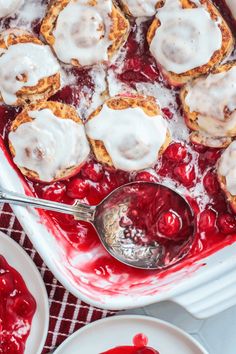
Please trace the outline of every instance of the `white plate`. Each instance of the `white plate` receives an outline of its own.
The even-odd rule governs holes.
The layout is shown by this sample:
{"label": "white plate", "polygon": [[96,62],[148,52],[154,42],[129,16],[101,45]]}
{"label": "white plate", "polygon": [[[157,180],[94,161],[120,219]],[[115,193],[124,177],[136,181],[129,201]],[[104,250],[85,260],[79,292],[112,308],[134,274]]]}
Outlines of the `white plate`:
{"label": "white plate", "polygon": [[46,338],[48,330],[49,320],[49,313],[48,298],[44,283],[39,272],[37,268],[31,259],[23,249],[14,241],[8,236],[0,232],[0,254],[6,259],[10,266],[16,269],[20,273],[24,280],[28,289],[34,297],[36,301],[37,305],[37,309],[32,322],[31,332],[26,343],[26,349],[24,354],[41,354]]}
{"label": "white plate", "polygon": [[85,354],[98,354],[117,346],[128,345],[132,345],[132,339],[136,334],[141,333],[148,337],[148,345],[159,351],[162,354],[207,354],[207,352],[202,346],[186,333],[174,326],[166,322],[150,317],[142,316],[129,315],[125,316],[117,316],[95,322],[81,329],[68,338],[53,354],[78,354],[79,352]]}

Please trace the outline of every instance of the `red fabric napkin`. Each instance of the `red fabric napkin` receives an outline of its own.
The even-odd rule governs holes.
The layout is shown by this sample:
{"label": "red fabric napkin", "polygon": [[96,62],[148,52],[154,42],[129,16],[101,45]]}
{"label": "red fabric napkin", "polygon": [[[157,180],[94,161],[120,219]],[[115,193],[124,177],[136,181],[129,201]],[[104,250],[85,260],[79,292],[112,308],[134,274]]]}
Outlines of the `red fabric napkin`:
{"label": "red fabric napkin", "polygon": [[21,225],[12,212],[11,208],[7,205],[0,205],[0,230],[19,243],[31,257],[39,270],[46,286],[49,299],[50,311],[50,319],[48,336],[42,354],[45,354],[56,349],[67,337],[80,328],[89,323],[108,316],[115,313],[105,310],[95,308],[81,301],[68,292],[54,277],[50,271],[46,266],[37,252],[36,252],[27,236],[22,229]]}

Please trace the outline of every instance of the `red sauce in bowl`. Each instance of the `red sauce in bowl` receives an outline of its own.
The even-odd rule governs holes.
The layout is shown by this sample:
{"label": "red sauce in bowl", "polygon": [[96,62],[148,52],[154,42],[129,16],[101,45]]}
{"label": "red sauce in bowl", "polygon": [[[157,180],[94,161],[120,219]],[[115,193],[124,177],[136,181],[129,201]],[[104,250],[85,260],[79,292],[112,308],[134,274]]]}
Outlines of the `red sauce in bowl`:
{"label": "red sauce in bowl", "polygon": [[119,346],[121,347],[114,348],[103,353],[101,354],[159,354],[159,352],[149,347],[137,347],[131,346],[133,347],[127,346]]}
{"label": "red sauce in bowl", "polygon": [[100,354],[160,354],[158,351],[152,348],[147,346],[148,342],[148,339],[144,334],[140,333],[141,334],[137,334],[133,339],[133,346],[121,346],[114,348]]}
{"label": "red sauce in bowl", "polygon": [[4,257],[0,255],[0,344],[0,354],[23,354],[25,350],[25,344],[30,333],[31,325],[36,309],[36,304],[35,300],[27,288],[22,276],[13,268],[8,264]]}

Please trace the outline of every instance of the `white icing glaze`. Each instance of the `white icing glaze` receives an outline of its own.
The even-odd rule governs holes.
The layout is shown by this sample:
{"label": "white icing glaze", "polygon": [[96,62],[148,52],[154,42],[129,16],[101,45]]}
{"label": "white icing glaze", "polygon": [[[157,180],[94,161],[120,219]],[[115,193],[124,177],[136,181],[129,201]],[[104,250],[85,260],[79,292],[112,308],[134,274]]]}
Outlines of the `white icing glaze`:
{"label": "white icing glaze", "polygon": [[162,65],[165,70],[178,74],[180,74],[208,63],[215,51],[220,50],[222,43],[222,36],[221,31],[216,21],[212,20],[207,10],[197,2],[194,3],[200,7],[189,9],[183,9],[180,3],[180,0],[166,0],[165,6],[158,10],[157,19],[162,23],[156,31],[155,35],[151,43],[150,48],[151,52],[158,62]]}
{"label": "white icing glaze", "polygon": [[0,58],[0,92],[5,103],[10,105],[15,104],[17,100],[16,93],[24,87],[32,87],[38,84],[39,80],[53,75],[60,71],[60,66],[52,53],[50,47],[45,45],[39,45],[31,43],[20,43],[9,47]]}
{"label": "white icing glaze", "polygon": [[156,5],[158,1],[156,0],[123,0],[123,2],[128,8],[131,14],[135,17],[151,17],[155,15],[156,11]]}
{"label": "white icing glaze", "polygon": [[85,133],[84,125],[77,123],[70,119],[62,119],[57,117],[48,109],[44,109],[40,111],[33,111],[29,112],[29,116],[35,119],[31,122],[28,122],[20,125],[15,132],[9,133],[9,140],[13,146],[16,154],[14,161],[18,166],[27,168],[38,173],[40,180],[49,182],[60,176],[60,173],[64,170],[72,167],[79,166],[84,162],[90,153],[90,148]]}
{"label": "white icing glaze", "polygon": [[226,150],[225,150],[220,159],[218,167],[218,173],[226,179],[226,185],[227,191],[229,191],[232,195],[236,196],[236,141],[233,141]]}
{"label": "white icing glaze", "polygon": [[[26,2],[25,0],[23,6],[20,7],[15,15],[7,18],[7,24],[7,28],[21,28],[26,31],[32,32],[32,26],[34,26],[36,22],[35,23],[36,20],[38,24],[38,20],[44,16],[46,11],[47,6],[47,2],[43,1],[27,0]],[[0,26],[0,30],[2,31],[6,30],[6,29],[5,25],[6,21],[2,21],[1,25]],[[7,0],[2,0],[5,1]]]}
{"label": "white icing glaze", "polygon": [[10,15],[13,14],[23,5],[24,1],[25,0],[0,0],[0,18],[2,18]]}
{"label": "white icing glaze", "polygon": [[108,60],[108,49],[111,43],[109,36],[111,28],[111,21],[110,17],[112,10],[112,0],[97,0],[97,5],[93,6],[89,5],[89,0],[75,0],[70,2],[61,12],[58,17],[55,29],[53,33],[55,38],[54,49],[59,59],[64,62],[70,64],[72,59],[76,59],[82,66],[87,66]]}
{"label": "white icing glaze", "polygon": [[150,167],[156,162],[160,148],[161,148],[165,141],[167,132],[167,123],[161,115],[151,117],[145,114],[141,108],[130,108],[123,110],[112,110],[105,104],[98,115],[86,123],[86,130],[87,134],[91,139],[103,141],[104,144],[116,168],[128,171],[132,171],[144,169]]}
{"label": "white icing glaze", "polygon": [[[230,70],[216,74],[211,74],[204,78],[200,78],[187,85],[187,90],[188,92],[185,100],[191,112],[198,112],[198,124],[201,129],[213,136],[218,136],[218,137],[230,135],[230,131],[236,128],[236,66],[233,66]],[[226,120],[226,112],[228,116]]]}
{"label": "white icing glaze", "polygon": [[236,0],[225,0],[226,3],[232,14],[232,15],[236,21]]}

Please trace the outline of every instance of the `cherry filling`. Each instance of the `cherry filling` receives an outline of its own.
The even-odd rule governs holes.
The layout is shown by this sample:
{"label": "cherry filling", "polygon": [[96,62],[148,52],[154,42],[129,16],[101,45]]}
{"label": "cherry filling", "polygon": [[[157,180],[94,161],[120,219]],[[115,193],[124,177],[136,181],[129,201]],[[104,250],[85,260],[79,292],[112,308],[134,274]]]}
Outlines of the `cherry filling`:
{"label": "cherry filling", "polygon": [[[142,181],[167,183],[173,188],[177,188],[188,200],[194,210],[196,225],[195,241],[186,259],[189,264],[210,254],[236,241],[236,219],[219,186],[216,175],[216,165],[222,151],[218,149],[210,148],[182,141],[182,134],[172,142],[154,167],[148,170],[130,174],[103,166],[92,159],[88,161],[77,175],[70,179],[54,183],[49,185],[27,181],[33,193],[42,198],[64,203],[73,204],[79,199],[83,203],[94,205],[98,204],[114,189],[126,183],[133,181]],[[168,207],[162,210],[153,223],[154,217],[157,213],[157,208],[155,204],[151,205],[143,197],[140,204],[135,205],[129,215],[121,220],[125,238],[138,236],[137,241],[146,242],[146,234],[142,231],[149,229],[152,235],[158,234],[158,241],[169,245],[178,243],[184,235],[184,231],[188,224],[184,223],[184,210],[176,209],[173,201],[166,202],[168,196],[163,195],[162,200]],[[125,47],[124,64],[120,65],[113,64],[110,68],[121,81],[133,88],[138,83],[163,84],[166,90],[170,90],[173,97],[178,97],[178,91],[169,87],[161,76],[153,58],[150,54],[145,38],[150,21],[138,26],[133,23],[131,34]],[[71,216],[48,212],[56,226],[61,232],[57,236],[64,253],[70,258],[72,251],[88,254],[99,247],[100,242],[94,228],[89,224],[77,221]],[[79,265],[84,271],[99,279],[109,279],[114,275],[120,278],[122,274],[127,274],[126,284],[130,281],[134,290],[136,284],[143,284],[143,280],[151,273],[132,269],[115,260],[103,250],[100,257],[91,258],[84,267]],[[73,84],[65,87],[55,95],[52,99],[77,106],[83,101],[90,100],[95,86],[89,69],[74,69],[70,73],[74,78]],[[0,106],[0,135],[4,138],[6,148],[9,126],[19,112],[20,108],[12,108],[5,106]],[[181,110],[176,99],[177,109],[172,106],[163,107],[163,112],[169,121],[184,120],[180,116]],[[117,284],[117,294],[122,289],[122,285],[111,282],[111,288],[103,289],[104,293],[111,294]],[[137,219],[135,211],[138,207],[142,212],[142,218]],[[158,277],[164,276],[168,271],[155,271]],[[214,1],[219,5],[224,9],[224,0]],[[101,291],[101,286],[96,285],[93,289]],[[223,11],[224,15],[228,19],[227,11]],[[127,294],[127,287],[123,289]],[[229,21],[233,29],[233,23]]]}
{"label": "cherry filling", "polygon": [[132,86],[139,82],[152,82],[161,80],[159,70],[152,55],[150,53],[148,44],[146,40],[146,36],[148,28],[152,22],[147,20],[147,22],[140,24],[140,32],[139,30],[140,37],[137,42],[137,28],[135,24],[133,27],[126,48],[126,55],[124,64],[122,69],[118,74],[118,79]]}
{"label": "cherry filling", "polygon": [[114,348],[100,354],[160,354],[158,351],[152,348],[147,346],[148,342],[148,339],[144,334],[140,333],[133,338],[133,346],[122,346]]}
{"label": "cherry filling", "polygon": [[30,332],[32,320],[36,310],[36,304],[35,300],[27,288],[20,274],[8,264],[4,257],[0,255],[0,344],[0,354],[23,354],[25,350],[25,344]]}
{"label": "cherry filling", "polygon": [[143,183],[134,186],[127,187],[123,192],[126,198],[131,200],[126,216],[121,219],[120,226],[124,228],[124,237],[130,239],[135,243],[143,245],[150,245],[156,241],[161,244],[165,244],[165,248],[172,247],[174,242],[186,240],[194,234],[194,222],[193,215],[187,202],[173,191],[165,187],[166,186]]}

